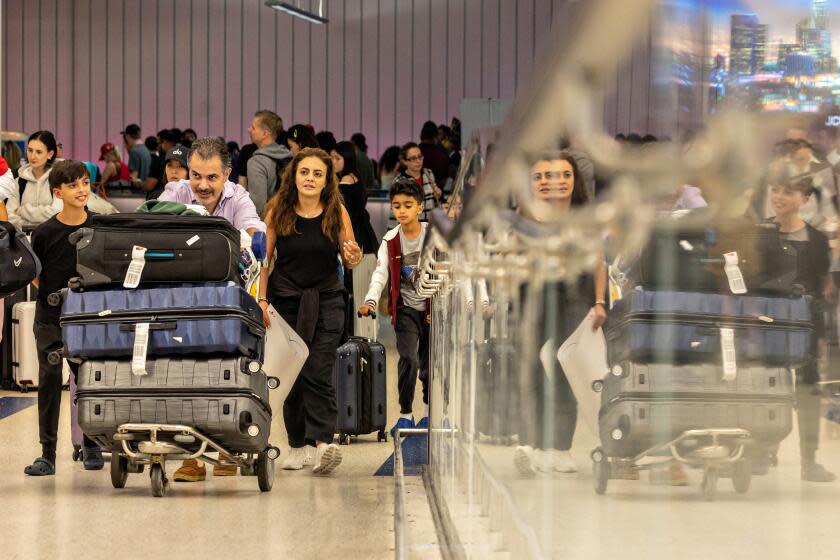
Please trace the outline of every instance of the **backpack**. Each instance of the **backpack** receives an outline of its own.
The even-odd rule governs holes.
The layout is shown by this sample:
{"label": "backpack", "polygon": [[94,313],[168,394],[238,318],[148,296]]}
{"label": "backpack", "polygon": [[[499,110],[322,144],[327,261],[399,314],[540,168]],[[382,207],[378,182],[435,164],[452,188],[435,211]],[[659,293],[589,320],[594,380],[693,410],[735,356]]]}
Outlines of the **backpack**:
{"label": "backpack", "polygon": [[19,199],[22,204],[22,199],[28,182],[25,178],[19,177],[18,176],[19,194]]}
{"label": "backpack", "polygon": [[0,221],[0,298],[7,297],[27,285],[41,274],[41,264],[24,233],[17,230],[10,222]]}
{"label": "backpack", "polygon": [[279,190],[279,187],[282,183],[282,177],[286,167],[292,160],[292,157],[289,157],[281,159],[277,158],[273,158],[269,156],[265,156],[270,158],[275,164],[276,170],[276,183],[274,188],[272,192],[268,193],[269,198]]}

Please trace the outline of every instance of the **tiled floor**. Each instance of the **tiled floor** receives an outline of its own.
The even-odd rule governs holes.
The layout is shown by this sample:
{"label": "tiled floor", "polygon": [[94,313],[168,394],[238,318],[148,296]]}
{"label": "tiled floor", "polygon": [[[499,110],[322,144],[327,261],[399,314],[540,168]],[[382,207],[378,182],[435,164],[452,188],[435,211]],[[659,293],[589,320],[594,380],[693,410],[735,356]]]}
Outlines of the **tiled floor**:
{"label": "tiled floor", "polygon": [[[149,473],[130,475],[125,489],[113,490],[107,470],[89,473],[72,460],[69,424],[69,394],[65,393],[60,426],[57,476],[34,478],[24,476],[23,467],[39,454],[36,407],[32,406],[0,420],[0,505],[0,559],[66,558],[91,560],[101,558],[328,558],[394,558],[394,479],[372,475],[393,451],[393,443],[377,443],[375,435],[363,437],[343,450],[344,462],[332,476],[321,478],[304,471],[292,472],[278,469],[273,492],[262,494],[253,477],[211,478],[203,483],[173,483],[170,494],[161,499],[151,497]],[[412,540],[425,558],[438,557],[434,532],[422,484],[412,480],[410,505]],[[276,417],[271,440],[286,452],[287,445],[281,418]],[[396,372],[396,354],[388,328],[382,332],[389,354],[389,372]],[[396,418],[396,373],[389,380],[390,418]],[[19,393],[0,393],[0,397],[20,397]],[[178,464],[166,468],[171,474]]]}

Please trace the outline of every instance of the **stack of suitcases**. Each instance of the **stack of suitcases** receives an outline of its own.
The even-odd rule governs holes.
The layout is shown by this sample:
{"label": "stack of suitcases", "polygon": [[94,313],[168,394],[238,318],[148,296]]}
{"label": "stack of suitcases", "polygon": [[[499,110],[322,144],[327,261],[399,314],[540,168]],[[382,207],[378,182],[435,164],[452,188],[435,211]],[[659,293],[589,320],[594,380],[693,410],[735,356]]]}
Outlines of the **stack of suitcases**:
{"label": "stack of suitcases", "polygon": [[[262,368],[265,331],[260,307],[243,286],[240,235],[224,218],[149,214],[120,214],[93,217],[91,227],[80,229],[71,240],[77,244],[79,274],[63,298],[61,322],[66,358],[82,362],[74,397],[79,428],[106,450],[122,448],[113,438],[123,424],[168,424],[189,426],[233,453],[262,454],[268,451],[272,413],[268,399],[269,382]],[[178,443],[192,453],[199,446]]]}
{"label": "stack of suitcases", "polygon": [[788,255],[792,273],[770,279],[763,276],[761,262],[766,251],[786,251],[773,227],[735,223],[711,228],[681,229],[672,223],[654,230],[652,240],[627,275],[626,291],[610,312],[606,333],[610,371],[604,379],[599,424],[603,453],[609,457],[632,458],[656,446],[670,442],[687,430],[742,429],[750,433],[747,458],[773,454],[776,446],[792,431],[793,386],[792,370],[806,361],[811,348],[812,327],[810,302],[790,283],[795,274],[795,255]]}

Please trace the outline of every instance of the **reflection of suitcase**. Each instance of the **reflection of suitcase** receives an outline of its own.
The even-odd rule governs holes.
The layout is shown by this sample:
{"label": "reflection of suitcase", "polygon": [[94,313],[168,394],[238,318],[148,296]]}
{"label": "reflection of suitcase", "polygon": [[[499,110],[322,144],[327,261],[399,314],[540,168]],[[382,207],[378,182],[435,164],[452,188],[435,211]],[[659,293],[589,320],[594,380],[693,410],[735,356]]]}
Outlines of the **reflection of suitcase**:
{"label": "reflection of suitcase", "polygon": [[147,356],[224,354],[261,358],[263,354],[263,339],[265,331],[262,320],[262,313],[255,300],[240,287],[231,283],[202,284],[125,290],[119,289],[81,292],[69,291],[62,310],[61,323],[67,357],[87,359],[133,356],[136,325],[144,323],[149,324]]}
{"label": "reflection of suitcase", "polygon": [[70,236],[77,247],[77,269],[82,287],[124,283],[132,255],[134,245],[146,247],[145,264],[141,277],[143,283],[172,283],[215,281],[232,281],[240,284],[240,234],[224,217],[178,216],[166,214],[115,214],[104,216],[99,215],[91,217],[91,226],[79,230]]}
{"label": "reflection of suitcase", "polygon": [[189,425],[234,452],[262,452],[268,447],[272,415],[269,403],[267,379],[258,362],[245,358],[205,359],[158,359],[146,361],[147,376],[139,376],[132,374],[130,361],[90,361],[82,363],[77,391],[79,427],[106,450],[111,448],[117,428],[123,423],[156,423]]}
{"label": "reflection of suitcase", "polygon": [[377,342],[352,336],[349,341],[337,349],[333,375],[333,381],[335,389],[338,413],[336,430],[339,435],[339,443],[348,443],[351,435],[360,435],[378,432],[378,441],[384,441],[386,437],[387,410],[386,357],[384,346]]}
{"label": "reflection of suitcase", "polygon": [[476,397],[482,405],[478,406],[476,417],[476,430],[484,435],[496,438],[509,438],[518,432],[519,404],[519,382],[517,364],[517,357],[512,342],[508,340],[490,339],[477,344],[476,350]]}
{"label": "reflection of suitcase", "polygon": [[735,357],[738,365],[754,364],[795,367],[809,360],[811,351],[812,321],[809,298],[775,298],[677,292],[663,292],[644,291],[637,288],[627,293],[612,309],[607,326],[607,336],[610,364],[625,360],[640,362],[675,363],[722,363],[722,328],[733,329]]}
{"label": "reflection of suitcase", "polygon": [[604,452],[610,457],[632,457],[657,445],[669,442],[686,430],[697,429],[744,429],[750,432],[752,439],[763,446],[772,446],[783,440],[791,432],[793,398],[789,395],[757,400],[740,398],[736,396],[722,397],[712,397],[708,395],[678,396],[663,394],[651,394],[645,395],[629,393],[614,398],[602,408],[600,420],[600,435]]}

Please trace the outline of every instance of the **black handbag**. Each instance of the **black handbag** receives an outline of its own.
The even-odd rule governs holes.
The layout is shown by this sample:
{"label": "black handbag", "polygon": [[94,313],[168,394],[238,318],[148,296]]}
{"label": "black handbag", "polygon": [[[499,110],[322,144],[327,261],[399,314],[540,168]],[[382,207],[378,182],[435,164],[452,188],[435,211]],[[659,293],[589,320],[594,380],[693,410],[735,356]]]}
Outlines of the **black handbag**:
{"label": "black handbag", "polygon": [[25,234],[17,230],[10,222],[0,221],[0,298],[6,297],[26,286],[41,274],[41,264],[34,252]]}

